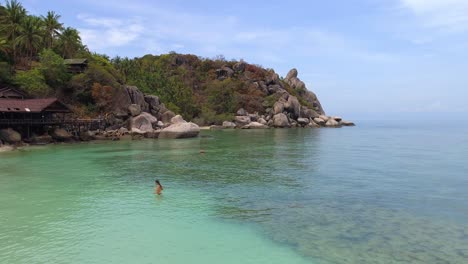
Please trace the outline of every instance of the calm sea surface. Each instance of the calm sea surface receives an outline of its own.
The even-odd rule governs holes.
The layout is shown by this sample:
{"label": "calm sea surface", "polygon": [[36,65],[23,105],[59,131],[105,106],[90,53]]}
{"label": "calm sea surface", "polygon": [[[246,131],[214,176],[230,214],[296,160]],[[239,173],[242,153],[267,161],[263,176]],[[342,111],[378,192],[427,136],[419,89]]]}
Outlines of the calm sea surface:
{"label": "calm sea surface", "polygon": [[[324,263],[468,263],[468,129],[452,126],[407,126],[392,124],[375,125],[363,123],[358,127],[337,129],[297,129],[249,131],[203,131],[200,138],[183,140],[152,140],[47,146],[0,154],[0,263],[156,263],[169,264],[202,263]],[[165,188],[163,196],[154,196],[154,178],[160,179]]]}

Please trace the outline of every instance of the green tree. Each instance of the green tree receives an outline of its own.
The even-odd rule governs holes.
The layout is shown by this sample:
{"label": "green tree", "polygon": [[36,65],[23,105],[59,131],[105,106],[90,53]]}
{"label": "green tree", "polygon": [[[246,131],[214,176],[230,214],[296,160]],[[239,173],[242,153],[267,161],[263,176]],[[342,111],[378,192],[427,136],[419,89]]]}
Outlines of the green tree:
{"label": "green tree", "polygon": [[73,58],[74,56],[83,46],[81,42],[81,38],[78,31],[76,29],[69,27],[68,27],[64,29],[59,37],[58,44],[58,49],[60,54],[65,58]]}
{"label": "green tree", "polygon": [[6,1],[5,7],[3,11],[3,15],[0,18],[0,30],[3,34],[7,41],[11,42],[13,61],[15,61],[17,56],[17,51],[16,40],[21,31],[22,25],[23,20],[27,17],[27,13],[24,7],[18,1],[14,0],[9,0],[11,1]]}
{"label": "green tree", "polygon": [[60,31],[63,30],[63,24],[59,22],[59,20],[61,16],[57,14],[53,11],[48,11],[47,15],[45,16],[40,16],[43,21],[45,33],[45,42],[46,48],[52,48],[55,39],[60,35]]}
{"label": "green tree", "polygon": [[37,69],[33,69],[28,71],[21,71],[17,73],[14,79],[14,83],[19,87],[30,94],[34,96],[45,96],[49,94],[50,90],[49,86],[46,84],[45,79],[41,72]]}
{"label": "green tree", "polygon": [[38,50],[42,47],[42,39],[43,41],[42,32],[42,21],[39,17],[31,16],[27,16],[23,21],[21,31],[20,29],[19,34],[15,41],[15,45],[17,45],[22,48],[25,52],[29,60],[29,65],[30,67],[33,55],[37,54]]}
{"label": "green tree", "polygon": [[41,72],[45,78],[46,83],[51,87],[56,88],[61,88],[65,87],[66,83],[70,80],[71,76],[67,71],[67,67],[64,63],[64,59],[60,56],[50,49],[44,49],[39,55],[41,65],[39,68]]}

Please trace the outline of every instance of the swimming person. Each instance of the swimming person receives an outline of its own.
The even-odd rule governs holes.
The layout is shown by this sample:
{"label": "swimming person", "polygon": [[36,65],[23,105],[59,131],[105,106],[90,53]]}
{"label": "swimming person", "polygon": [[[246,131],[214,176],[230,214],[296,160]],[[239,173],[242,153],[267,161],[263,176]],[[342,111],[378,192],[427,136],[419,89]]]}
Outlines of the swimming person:
{"label": "swimming person", "polygon": [[155,189],[155,193],[159,195],[161,195],[163,188],[164,187],[160,184],[159,180],[155,180],[156,187]]}

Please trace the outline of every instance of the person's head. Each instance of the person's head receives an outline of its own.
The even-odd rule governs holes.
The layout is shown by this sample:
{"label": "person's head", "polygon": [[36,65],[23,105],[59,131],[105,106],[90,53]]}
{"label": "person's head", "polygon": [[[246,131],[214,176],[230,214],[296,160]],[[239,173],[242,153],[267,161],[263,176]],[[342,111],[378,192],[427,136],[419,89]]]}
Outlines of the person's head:
{"label": "person's head", "polygon": [[159,180],[155,180],[155,184],[157,185],[161,185]]}

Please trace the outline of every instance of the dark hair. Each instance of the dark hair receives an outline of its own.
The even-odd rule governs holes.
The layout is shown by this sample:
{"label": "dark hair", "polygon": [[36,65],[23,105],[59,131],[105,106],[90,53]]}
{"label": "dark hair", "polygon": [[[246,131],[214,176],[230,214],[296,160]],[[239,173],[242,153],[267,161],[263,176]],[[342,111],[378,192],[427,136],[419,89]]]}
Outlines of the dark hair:
{"label": "dark hair", "polygon": [[155,183],[159,185],[161,185],[159,181],[160,180],[155,180]]}

